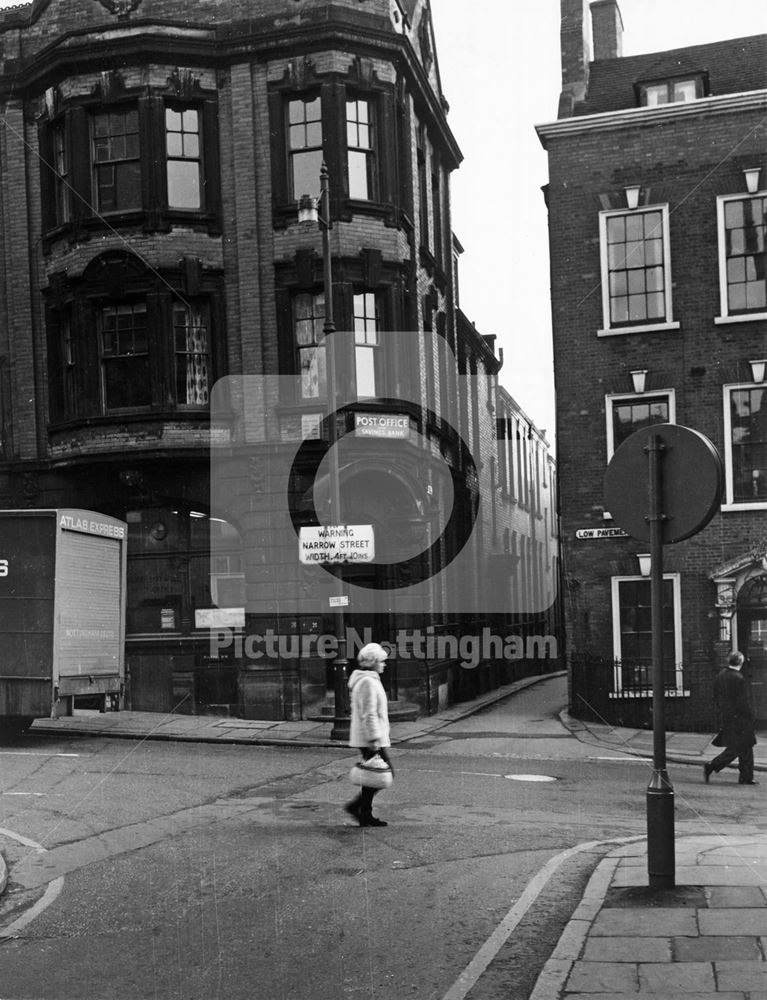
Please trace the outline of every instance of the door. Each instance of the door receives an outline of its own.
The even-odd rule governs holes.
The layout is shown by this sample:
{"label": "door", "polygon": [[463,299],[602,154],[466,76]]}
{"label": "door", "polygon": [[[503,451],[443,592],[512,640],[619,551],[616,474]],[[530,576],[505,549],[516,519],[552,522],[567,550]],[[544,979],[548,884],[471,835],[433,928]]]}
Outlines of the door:
{"label": "door", "polygon": [[738,638],[739,648],[745,656],[744,675],[750,677],[754,710],[758,722],[767,723],[767,574],[746,582],[738,597]]}

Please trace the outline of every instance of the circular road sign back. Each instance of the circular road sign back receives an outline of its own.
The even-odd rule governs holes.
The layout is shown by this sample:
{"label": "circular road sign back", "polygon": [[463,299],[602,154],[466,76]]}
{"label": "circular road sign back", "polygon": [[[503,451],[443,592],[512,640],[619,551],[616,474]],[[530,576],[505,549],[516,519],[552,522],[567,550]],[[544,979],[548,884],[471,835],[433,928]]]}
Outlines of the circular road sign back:
{"label": "circular road sign back", "polygon": [[621,444],[608,465],[604,483],[606,505],[616,523],[636,539],[646,542],[650,540],[649,458],[647,449],[652,436],[656,434],[663,447],[660,454],[662,537],[663,544],[679,542],[695,534],[706,526],[720,506],[723,484],[723,467],[718,451],[709,439],[699,432],[678,424],[655,424],[637,431]]}

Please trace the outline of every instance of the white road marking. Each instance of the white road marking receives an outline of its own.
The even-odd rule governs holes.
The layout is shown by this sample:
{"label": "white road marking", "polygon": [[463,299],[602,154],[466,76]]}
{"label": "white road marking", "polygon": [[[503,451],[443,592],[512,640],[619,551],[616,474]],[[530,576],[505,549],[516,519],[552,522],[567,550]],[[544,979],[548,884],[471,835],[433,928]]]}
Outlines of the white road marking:
{"label": "white road marking", "polygon": [[47,795],[47,793],[39,792],[10,791],[9,791],[0,793],[5,796],[22,796],[43,797]]}
{"label": "white road marking", "polygon": [[49,883],[42,897],[27,911],[15,921],[5,928],[0,928],[0,940],[7,939],[17,936],[22,930],[54,902],[62,890],[64,883],[64,876],[59,876]]}
{"label": "white road marking", "polygon": [[507,779],[523,782],[538,782],[542,783],[547,782],[554,782],[557,780],[555,777],[541,774],[508,774],[503,776]]}
{"label": "white road marking", "polygon": [[649,757],[640,757],[633,755],[624,757],[606,756],[590,756],[585,759],[596,761],[602,761],[641,764],[646,766],[646,764],[653,759]]}
{"label": "white road marking", "polygon": [[[59,876],[49,883],[42,897],[20,917],[5,928],[0,928],[0,940],[17,936],[21,930],[56,900],[64,885],[64,876]],[[46,848],[31,839],[4,828],[0,828],[0,835],[5,836],[25,846],[33,849],[41,853],[47,853]]]}
{"label": "white road marking", "polygon": [[529,883],[522,894],[441,1000],[464,1000],[491,963],[542,891],[548,881],[558,868],[573,855],[607,845],[625,843],[645,839],[634,835],[633,837],[617,838],[602,842],[587,842],[566,850],[551,858]]}
{"label": "white road marking", "polygon": [[62,752],[52,753],[48,753],[29,751],[0,751],[0,755],[9,756],[23,756],[44,757],[48,758],[53,757],[57,757],[76,758],[82,756],[78,753],[68,753]]}

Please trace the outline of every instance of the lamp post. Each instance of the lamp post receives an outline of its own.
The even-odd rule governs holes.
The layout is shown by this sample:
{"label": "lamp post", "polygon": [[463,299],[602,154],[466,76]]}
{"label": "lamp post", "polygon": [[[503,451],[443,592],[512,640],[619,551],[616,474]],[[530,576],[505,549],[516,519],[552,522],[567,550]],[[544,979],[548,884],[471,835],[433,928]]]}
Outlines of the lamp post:
{"label": "lamp post", "polygon": [[[326,356],[328,425],[330,470],[330,520],[333,525],[341,524],[340,473],[337,445],[338,437],[338,374],[332,287],[332,260],[330,246],[330,231],[331,227],[329,177],[327,166],[323,161],[320,174],[320,195],[318,203],[308,195],[303,195],[299,202],[298,222],[318,223],[322,235],[324,309],[323,333]],[[336,654],[333,665],[334,695],[334,718],[330,737],[334,740],[349,740],[350,724],[348,701],[347,674],[348,667],[343,582],[338,575],[334,613],[334,628],[336,636]]]}

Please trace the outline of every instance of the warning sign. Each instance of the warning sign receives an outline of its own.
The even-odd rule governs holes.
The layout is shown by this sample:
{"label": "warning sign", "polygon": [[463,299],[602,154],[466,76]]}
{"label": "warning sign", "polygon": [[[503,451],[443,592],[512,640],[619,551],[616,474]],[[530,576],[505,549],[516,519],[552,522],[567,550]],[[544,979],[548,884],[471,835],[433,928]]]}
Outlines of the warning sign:
{"label": "warning sign", "polygon": [[375,557],[373,525],[328,525],[330,526],[302,527],[299,533],[299,558],[301,563],[310,564],[353,562],[373,562]]}

